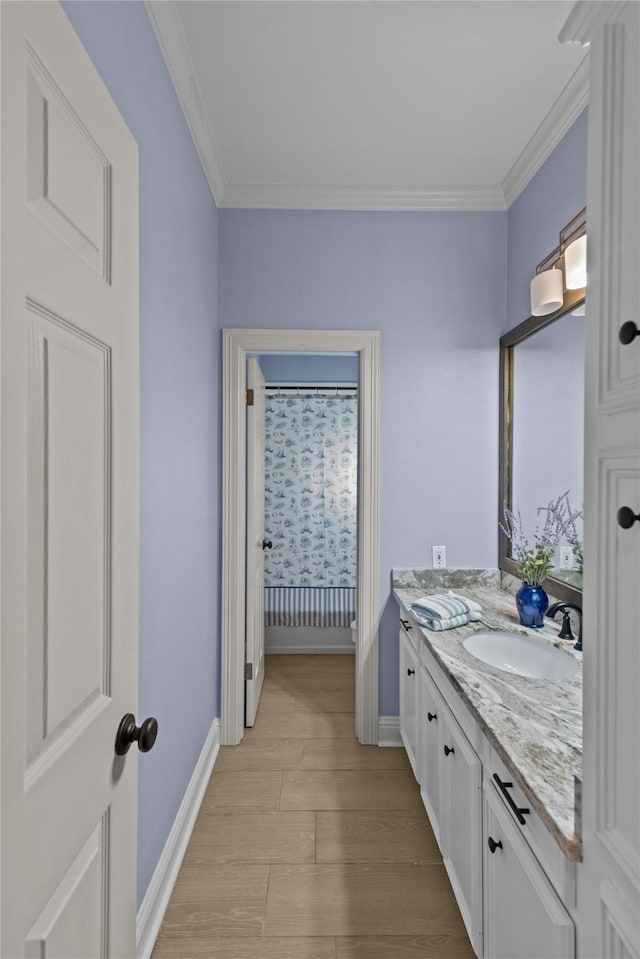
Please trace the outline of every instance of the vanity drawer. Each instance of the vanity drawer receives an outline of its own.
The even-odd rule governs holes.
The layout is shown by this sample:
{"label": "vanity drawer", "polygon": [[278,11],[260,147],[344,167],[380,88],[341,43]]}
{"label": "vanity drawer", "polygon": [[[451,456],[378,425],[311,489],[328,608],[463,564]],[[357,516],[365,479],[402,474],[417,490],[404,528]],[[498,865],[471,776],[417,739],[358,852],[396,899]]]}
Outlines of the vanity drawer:
{"label": "vanity drawer", "polygon": [[546,825],[532,806],[531,802],[509,769],[493,747],[489,747],[485,756],[485,789],[490,790],[499,800],[502,807],[535,856],[562,900],[569,909],[574,908],[576,900],[576,865],[567,858]]}

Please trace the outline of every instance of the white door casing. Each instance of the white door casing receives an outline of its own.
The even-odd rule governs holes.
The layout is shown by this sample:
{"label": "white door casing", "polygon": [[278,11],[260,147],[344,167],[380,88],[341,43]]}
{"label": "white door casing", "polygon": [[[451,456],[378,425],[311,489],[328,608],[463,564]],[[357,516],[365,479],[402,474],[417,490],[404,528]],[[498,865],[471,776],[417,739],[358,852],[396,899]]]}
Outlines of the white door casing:
{"label": "white door casing", "polygon": [[1,954],[6,957],[131,958],[135,953],[136,851],[136,756],[114,757],[114,736],[123,713],[135,711],[137,700],[138,555],[138,181],[136,144],[58,2],[1,4],[2,61],[1,470],[1,772]]}
{"label": "white door casing", "polygon": [[247,507],[246,578],[246,662],[251,668],[251,677],[245,679],[246,726],[250,727],[254,725],[264,678],[264,578],[265,556],[263,544],[265,536],[264,522],[265,516],[265,381],[256,358],[249,358],[247,364],[247,388],[252,394],[252,401],[247,407]]}
{"label": "white door casing", "polygon": [[640,663],[638,633],[640,618],[640,522],[625,530],[617,522],[617,511],[625,505],[640,514],[640,337],[623,345],[618,331],[627,320],[640,326],[640,196],[640,7],[637,3],[577,3],[561,35],[561,40],[590,44],[589,152],[587,209],[588,266],[585,435],[584,700],[584,728],[582,814],[583,861],[578,872],[578,958],[583,959],[640,959],[640,752],[638,748]]}
{"label": "white door casing", "polygon": [[247,354],[275,352],[330,353],[357,353],[359,357],[359,391],[358,560],[356,678],[356,734],[362,743],[378,743],[378,598],[380,375],[380,334],[376,331],[238,330],[223,330],[223,451],[222,670],[221,738],[224,745],[238,744],[242,738],[244,727],[245,549],[246,514],[245,499],[246,455],[246,421],[244,391]]}

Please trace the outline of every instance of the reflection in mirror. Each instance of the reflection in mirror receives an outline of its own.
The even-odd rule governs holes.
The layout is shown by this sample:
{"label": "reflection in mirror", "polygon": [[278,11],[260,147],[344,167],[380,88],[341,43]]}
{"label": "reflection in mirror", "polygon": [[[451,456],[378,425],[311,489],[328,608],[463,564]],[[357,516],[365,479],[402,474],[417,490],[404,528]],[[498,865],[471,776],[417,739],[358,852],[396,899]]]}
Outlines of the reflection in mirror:
{"label": "reflection in mirror", "polygon": [[[556,550],[553,569],[544,584],[549,595],[561,600],[581,603],[582,579],[582,541],[585,345],[585,292],[566,292],[562,310],[550,316],[533,316],[505,334],[500,341],[500,457],[499,516],[504,506],[520,514],[524,536],[532,545],[537,527],[542,531],[546,518],[545,508],[552,503],[558,504],[565,522],[570,511],[576,519],[557,540],[562,548]],[[501,529],[499,536],[499,566],[503,570],[517,576],[517,564],[512,557],[510,541]]]}
{"label": "reflection in mirror", "polygon": [[[512,474],[511,502],[513,511],[521,513],[523,527],[532,537],[537,525],[543,526],[546,516],[539,510],[566,492],[569,498],[562,506],[582,511],[583,498],[585,318],[569,312],[513,347]],[[579,587],[582,583],[581,567],[582,521],[581,517],[573,523],[571,532],[563,537],[554,560],[555,569],[551,575]]]}

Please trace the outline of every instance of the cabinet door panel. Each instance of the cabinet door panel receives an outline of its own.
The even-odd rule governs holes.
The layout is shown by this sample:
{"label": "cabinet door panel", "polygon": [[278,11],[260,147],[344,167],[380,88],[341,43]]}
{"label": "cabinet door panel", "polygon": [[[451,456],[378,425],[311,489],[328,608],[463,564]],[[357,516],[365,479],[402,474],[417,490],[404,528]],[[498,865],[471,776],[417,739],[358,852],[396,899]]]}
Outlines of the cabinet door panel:
{"label": "cabinet door panel", "polygon": [[420,706],[418,739],[419,759],[418,777],[421,787],[421,796],[439,846],[441,844],[441,805],[440,801],[441,779],[440,773],[442,754],[442,738],[441,733],[445,710],[444,702],[425,669],[421,667],[420,676]]}
{"label": "cabinet door panel", "polygon": [[[490,784],[486,784],[484,801],[485,823],[484,865],[484,946],[486,959],[571,959],[575,954],[575,930],[571,920],[534,856],[501,806],[501,802]],[[489,840],[500,844],[492,854],[489,845]]]}
{"label": "cabinet door panel", "polygon": [[402,739],[415,776],[418,777],[416,752],[416,744],[418,720],[418,673],[419,667],[418,658],[405,632],[401,628],[400,635],[400,730]]}
{"label": "cabinet door panel", "polygon": [[482,956],[482,802],[481,798],[482,778],[482,768],[480,760],[450,712],[445,710],[442,723],[441,794],[441,828],[443,857],[470,940],[477,954]]}

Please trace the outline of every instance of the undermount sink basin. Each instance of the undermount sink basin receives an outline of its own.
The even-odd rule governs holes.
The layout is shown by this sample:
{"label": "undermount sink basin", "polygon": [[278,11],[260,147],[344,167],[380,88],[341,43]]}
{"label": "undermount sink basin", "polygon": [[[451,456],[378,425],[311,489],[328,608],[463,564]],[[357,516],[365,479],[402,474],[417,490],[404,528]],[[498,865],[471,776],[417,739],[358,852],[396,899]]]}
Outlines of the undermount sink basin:
{"label": "undermount sink basin", "polygon": [[488,664],[510,673],[530,678],[541,678],[555,680],[566,680],[575,678],[579,672],[579,665],[570,655],[540,639],[521,634],[499,631],[479,631],[462,642],[469,653]]}

